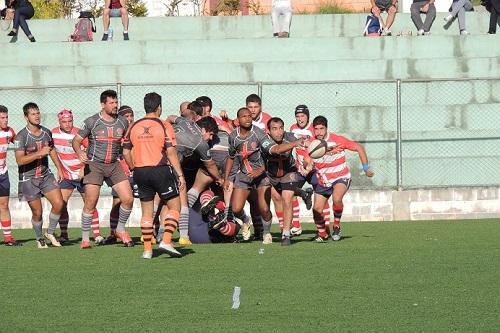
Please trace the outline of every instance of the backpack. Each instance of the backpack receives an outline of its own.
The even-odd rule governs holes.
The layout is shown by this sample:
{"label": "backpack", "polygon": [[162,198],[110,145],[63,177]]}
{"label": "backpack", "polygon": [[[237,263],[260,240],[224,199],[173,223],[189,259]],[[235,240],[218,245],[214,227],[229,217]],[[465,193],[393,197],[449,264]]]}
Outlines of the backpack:
{"label": "backpack", "polygon": [[381,28],[380,23],[378,18],[372,14],[371,14],[367,16],[367,18],[365,28],[364,27],[363,34],[365,36],[380,36],[381,34]]}
{"label": "backpack", "polygon": [[[73,33],[72,33],[70,37],[71,41],[76,42],[85,42],[93,40],[93,33],[96,32],[95,21],[94,17],[91,12],[81,12],[77,24],[75,25],[75,29]],[[90,20],[93,19],[94,23]]]}

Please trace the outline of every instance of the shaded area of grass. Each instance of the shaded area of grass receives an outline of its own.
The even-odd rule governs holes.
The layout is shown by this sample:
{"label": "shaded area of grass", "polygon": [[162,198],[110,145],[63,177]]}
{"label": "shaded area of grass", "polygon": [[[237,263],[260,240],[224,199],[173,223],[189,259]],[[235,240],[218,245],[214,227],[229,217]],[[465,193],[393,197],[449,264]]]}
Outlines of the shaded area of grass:
{"label": "shaded area of grass", "polygon": [[[344,223],[343,231],[345,238],[341,242],[321,244],[309,241],[314,234],[312,226],[287,249],[277,244],[264,246],[258,242],[243,244],[195,245],[183,250],[185,257],[171,260],[163,254],[148,261],[141,259],[142,245],[130,249],[116,245],[80,250],[77,243],[62,248],[36,249],[31,230],[15,231],[15,237],[28,240],[19,248],[0,247],[2,274],[0,308],[3,326],[15,331],[96,331],[101,330],[124,331],[267,331],[400,331],[442,332],[457,331],[494,331],[500,326],[498,286],[500,247],[498,240],[500,221],[490,220],[472,221],[454,221],[391,223]],[[241,286],[241,306],[239,310],[231,310],[233,286]],[[137,237],[139,230],[132,230]]]}

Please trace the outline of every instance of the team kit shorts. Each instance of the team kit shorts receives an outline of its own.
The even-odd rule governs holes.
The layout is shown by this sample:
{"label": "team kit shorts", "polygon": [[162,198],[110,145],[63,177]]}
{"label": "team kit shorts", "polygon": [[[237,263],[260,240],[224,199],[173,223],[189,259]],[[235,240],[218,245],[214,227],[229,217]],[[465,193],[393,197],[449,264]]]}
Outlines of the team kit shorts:
{"label": "team kit shorts", "polygon": [[108,164],[93,161],[89,161],[85,166],[84,171],[83,185],[91,184],[101,186],[105,181],[109,188],[123,181],[127,180],[128,177],[125,174],[119,162],[116,162]]}
{"label": "team kit shorts", "polygon": [[59,186],[61,190],[72,190],[76,189],[79,193],[84,193],[84,187],[81,179],[64,179],[60,182]]}
{"label": "team kit shorts", "polygon": [[152,201],[157,193],[162,200],[168,200],[179,196],[179,190],[177,181],[177,177],[170,166],[156,166],[152,167],[145,167],[135,168],[133,176],[134,180],[138,187],[139,193],[139,197],[141,201]]}
{"label": "team kit shorts", "polygon": [[25,201],[30,202],[39,199],[47,193],[55,189],[59,189],[59,185],[57,181],[52,173],[48,173],[48,174],[42,177],[33,178],[23,181],[19,181],[18,192],[18,197],[20,201]]}
{"label": "team kit shorts", "polygon": [[6,174],[0,175],[0,197],[6,197],[10,196],[10,182],[8,172],[4,173]]}

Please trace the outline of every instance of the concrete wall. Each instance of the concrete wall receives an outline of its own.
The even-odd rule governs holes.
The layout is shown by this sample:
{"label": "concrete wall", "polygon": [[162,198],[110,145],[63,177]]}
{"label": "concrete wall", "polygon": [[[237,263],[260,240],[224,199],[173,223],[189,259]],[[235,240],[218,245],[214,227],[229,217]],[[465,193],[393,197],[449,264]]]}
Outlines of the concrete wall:
{"label": "concrete wall", "polygon": [[[374,221],[397,221],[430,220],[464,219],[495,218],[500,218],[500,187],[486,187],[482,188],[458,188],[423,190],[397,191],[392,190],[384,191],[361,191],[353,190],[349,191],[344,200],[344,211],[342,221],[349,222]],[[13,228],[31,228],[30,220],[31,214],[27,203],[12,199],[10,203],[11,213],[13,217]],[[70,227],[80,228],[82,202],[80,198],[73,196],[69,201],[70,213]],[[111,197],[102,197],[98,204],[101,227],[109,227],[109,213],[111,206]],[[139,202],[137,198],[128,225],[134,227],[139,227],[141,214]],[[307,211],[301,201],[301,222],[312,222],[312,216],[311,211]],[[45,227],[48,220],[49,205],[44,200],[44,215]]]}

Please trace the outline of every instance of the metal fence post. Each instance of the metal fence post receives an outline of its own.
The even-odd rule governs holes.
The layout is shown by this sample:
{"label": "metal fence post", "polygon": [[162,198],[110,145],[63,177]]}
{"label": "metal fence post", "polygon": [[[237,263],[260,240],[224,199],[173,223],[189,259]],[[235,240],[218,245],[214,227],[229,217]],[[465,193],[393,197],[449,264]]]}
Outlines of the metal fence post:
{"label": "metal fence post", "polygon": [[257,95],[262,98],[262,91],[263,93],[262,88],[262,82],[257,82]]}
{"label": "metal fence post", "polygon": [[397,133],[396,150],[397,172],[397,186],[399,192],[403,189],[402,164],[402,119],[401,112],[402,114],[401,107],[401,81],[399,78],[396,82],[396,100],[397,122]]}
{"label": "metal fence post", "polygon": [[118,98],[119,103],[120,107],[122,104],[121,99],[122,93],[121,89],[122,91],[122,85],[121,83],[117,83],[116,86]]}

